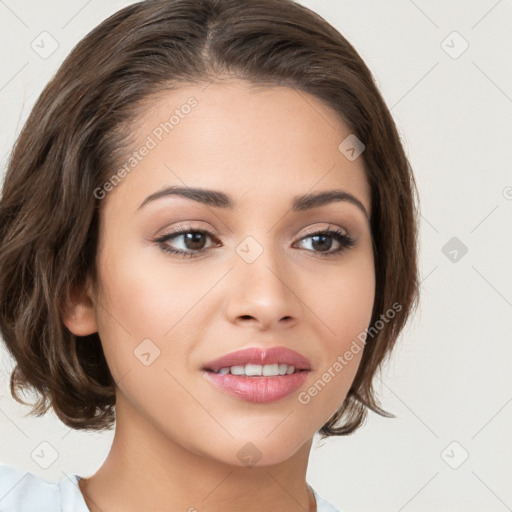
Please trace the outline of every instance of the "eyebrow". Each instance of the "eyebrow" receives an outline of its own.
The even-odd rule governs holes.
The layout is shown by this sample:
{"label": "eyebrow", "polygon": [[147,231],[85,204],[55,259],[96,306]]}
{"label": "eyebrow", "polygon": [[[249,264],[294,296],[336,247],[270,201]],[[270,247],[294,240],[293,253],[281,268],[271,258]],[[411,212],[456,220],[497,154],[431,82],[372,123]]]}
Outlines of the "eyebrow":
{"label": "eyebrow", "polygon": [[[176,195],[199,202],[208,206],[232,210],[237,207],[237,203],[228,195],[223,192],[209,189],[189,187],[170,186],[156,192],[146,197],[137,210],[142,208],[149,203],[165,197]],[[362,211],[369,221],[369,214],[361,201],[351,194],[343,190],[337,189],[326,191],[311,193],[293,197],[291,204],[292,211],[297,212],[305,211],[335,202],[344,201],[348,202],[354,205]]]}

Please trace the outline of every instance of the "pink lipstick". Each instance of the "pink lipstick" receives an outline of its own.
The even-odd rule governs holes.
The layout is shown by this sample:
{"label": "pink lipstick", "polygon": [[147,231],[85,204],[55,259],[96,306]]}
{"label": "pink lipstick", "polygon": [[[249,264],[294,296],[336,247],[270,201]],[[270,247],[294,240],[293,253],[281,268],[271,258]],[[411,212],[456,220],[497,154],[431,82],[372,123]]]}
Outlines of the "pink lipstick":
{"label": "pink lipstick", "polygon": [[251,348],[230,353],[205,364],[202,369],[206,378],[218,389],[228,394],[236,396],[244,400],[257,403],[264,403],[276,401],[289,395],[301,387],[304,383],[311,369],[310,362],[300,354],[284,347],[276,347],[268,349]]}

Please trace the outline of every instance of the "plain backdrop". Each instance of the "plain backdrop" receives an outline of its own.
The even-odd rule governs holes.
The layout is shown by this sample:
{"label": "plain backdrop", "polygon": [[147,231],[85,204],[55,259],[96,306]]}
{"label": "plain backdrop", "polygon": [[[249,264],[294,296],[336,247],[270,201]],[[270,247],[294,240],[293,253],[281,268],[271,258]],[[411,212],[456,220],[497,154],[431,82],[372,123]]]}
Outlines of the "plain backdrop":
{"label": "plain backdrop", "polygon": [[[499,512],[512,509],[512,444],[510,431],[512,416],[511,337],[512,289],[511,269],[512,253],[512,77],[510,59],[512,47],[512,2],[508,0],[436,1],[417,0],[367,1],[345,0],[301,0],[302,4],[321,14],[353,44],[372,71],[397,124],[418,183],[421,203],[420,262],[422,295],[419,310],[401,336],[395,354],[377,382],[383,406],[398,417],[390,420],[371,414],[366,425],[351,436],[314,443],[307,479],[333,504],[354,512],[469,511]],[[116,0],[31,0],[0,0],[0,171],[3,176],[11,147],[41,90],[76,43],[106,17],[131,2]],[[108,453],[113,433],[99,434],[73,431],[61,423],[52,412],[41,418],[26,416],[29,409],[16,403],[9,394],[7,381],[12,362],[2,346],[0,350],[0,461],[32,472],[53,483],[71,474],[89,476],[99,467]],[[53,454],[53,461],[46,469],[36,462],[37,450]],[[58,45],[50,56],[32,49],[46,31],[47,51]]]}

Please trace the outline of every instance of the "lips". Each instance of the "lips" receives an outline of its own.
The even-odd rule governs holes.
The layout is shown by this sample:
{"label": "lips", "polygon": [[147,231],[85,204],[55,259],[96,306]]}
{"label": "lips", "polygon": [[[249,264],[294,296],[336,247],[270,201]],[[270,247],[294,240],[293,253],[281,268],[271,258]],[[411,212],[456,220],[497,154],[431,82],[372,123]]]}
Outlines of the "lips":
{"label": "lips", "polygon": [[[288,396],[299,389],[303,385],[311,370],[310,361],[295,351],[281,347],[275,347],[270,349],[249,348],[228,354],[205,364],[202,369],[205,377],[217,390],[245,401],[260,403],[274,402]],[[276,367],[280,370],[277,374]]]}

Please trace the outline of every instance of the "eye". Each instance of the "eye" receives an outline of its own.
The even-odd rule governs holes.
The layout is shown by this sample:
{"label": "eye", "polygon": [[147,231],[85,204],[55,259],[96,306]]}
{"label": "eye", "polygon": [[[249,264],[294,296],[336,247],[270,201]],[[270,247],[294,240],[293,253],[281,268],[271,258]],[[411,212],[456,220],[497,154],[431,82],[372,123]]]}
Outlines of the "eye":
{"label": "eye", "polygon": [[[325,257],[334,256],[339,254],[355,245],[355,240],[342,230],[338,229],[327,229],[311,232],[306,236],[301,238],[300,242],[303,242],[309,239],[312,241],[306,245],[311,245],[313,251],[321,257]],[[333,244],[333,239],[335,244],[339,244],[338,248],[334,250],[330,250]]]}
{"label": "eye", "polygon": [[[193,229],[189,226],[180,226],[170,232],[159,237],[154,240],[164,252],[177,255],[183,257],[196,257],[207,251],[208,248],[205,248],[205,241],[208,237],[216,241],[215,245],[219,246],[220,242],[210,231],[203,229]],[[168,242],[180,240],[181,238],[181,243],[177,244],[182,246],[182,248],[175,248]]]}

